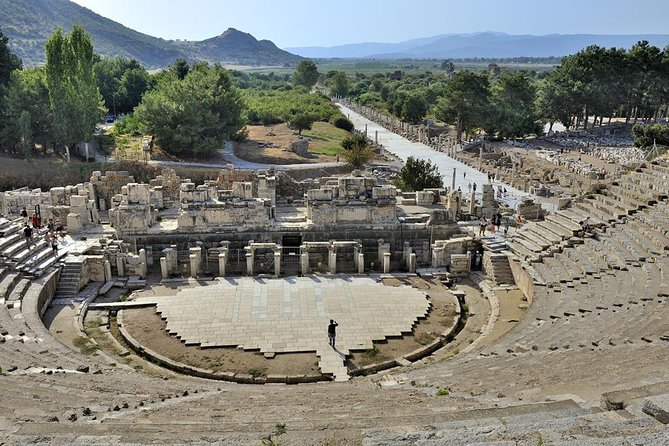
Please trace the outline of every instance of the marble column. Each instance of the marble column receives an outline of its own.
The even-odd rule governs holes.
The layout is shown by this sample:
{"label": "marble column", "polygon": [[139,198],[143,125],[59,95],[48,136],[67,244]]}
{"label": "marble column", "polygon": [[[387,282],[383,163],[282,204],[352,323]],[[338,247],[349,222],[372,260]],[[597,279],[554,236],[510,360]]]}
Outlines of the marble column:
{"label": "marble column", "polygon": [[409,268],[408,268],[410,273],[415,273],[416,271],[416,254],[412,252],[409,257]]}
{"label": "marble column", "polygon": [[198,260],[198,256],[195,254],[191,254],[189,255],[190,267],[190,275],[193,279],[198,277],[199,264]]}
{"label": "marble column", "polygon": [[383,256],[383,273],[386,274],[390,273],[391,253],[387,252],[385,252]]}
{"label": "marble column", "polygon": [[308,274],[309,270],[309,251],[302,247],[302,251],[300,255],[301,271],[302,274],[304,275]]}
{"label": "marble column", "polygon": [[275,277],[279,277],[281,273],[281,251],[280,249],[276,249],[275,251],[274,249],[274,273]]}
{"label": "marble column", "polygon": [[140,249],[138,255],[139,255],[140,269],[140,274],[139,274],[141,279],[146,279],[147,273],[147,258],[145,249]]}
{"label": "marble column", "polygon": [[337,254],[336,249],[332,245],[329,249],[329,270],[331,274],[336,274],[336,270]]}
{"label": "marble column", "polygon": [[358,274],[364,274],[364,254],[362,253],[358,253],[357,256],[357,270]]}
{"label": "marble column", "polygon": [[227,250],[226,250],[219,253],[218,256],[219,273],[219,277],[224,277],[226,273],[226,266],[228,253]]}
{"label": "marble column", "polygon": [[402,258],[403,262],[407,268],[408,270],[409,264],[409,257],[412,252],[412,248],[410,244],[410,242],[404,242],[403,249],[403,254]]}
{"label": "marble column", "polygon": [[124,256],[123,254],[119,253],[116,258],[116,262],[118,274],[119,277],[124,277],[125,275],[124,260]]}
{"label": "marble column", "polygon": [[170,277],[169,276],[168,262],[166,257],[161,257],[160,259],[161,273],[162,279],[166,279]]}
{"label": "marble column", "polygon": [[247,273],[248,276],[253,276],[254,272],[254,251],[249,249],[246,253]]}
{"label": "marble column", "polygon": [[109,261],[110,260],[105,260],[104,263],[104,271],[105,281],[108,282],[112,280],[113,276],[112,277],[111,265]]}

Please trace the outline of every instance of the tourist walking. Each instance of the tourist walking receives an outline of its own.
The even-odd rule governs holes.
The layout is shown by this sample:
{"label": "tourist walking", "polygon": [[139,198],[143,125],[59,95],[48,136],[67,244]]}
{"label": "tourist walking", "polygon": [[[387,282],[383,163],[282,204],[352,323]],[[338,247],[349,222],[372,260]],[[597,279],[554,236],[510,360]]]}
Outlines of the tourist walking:
{"label": "tourist walking", "polygon": [[28,223],[28,213],[26,207],[23,207],[23,208],[20,214],[23,219],[24,224],[25,223]]}
{"label": "tourist walking", "polygon": [[487,224],[486,218],[482,216],[479,223],[479,237],[484,237],[485,235],[486,228]]}
{"label": "tourist walking", "polygon": [[580,222],[581,230],[581,237],[585,237],[586,232],[588,231],[591,223],[589,215],[587,218]]}
{"label": "tourist walking", "polygon": [[28,245],[28,247],[35,244],[32,237],[33,237],[33,230],[27,222],[24,227],[23,231],[26,242]]}
{"label": "tourist walking", "polygon": [[65,236],[65,230],[63,225],[60,219],[56,219],[55,226],[55,230],[60,237],[64,238]]}
{"label": "tourist walking", "polygon": [[339,324],[337,322],[331,319],[327,329],[329,342],[329,345],[335,348],[336,334],[336,328]]}
{"label": "tourist walking", "polygon": [[58,241],[57,236],[54,232],[50,231],[49,231],[45,237],[46,240],[51,246],[54,256],[58,256]]}
{"label": "tourist walking", "polygon": [[502,216],[499,212],[495,214],[493,218],[493,223],[495,227],[495,232],[498,232],[500,229],[502,222]]}

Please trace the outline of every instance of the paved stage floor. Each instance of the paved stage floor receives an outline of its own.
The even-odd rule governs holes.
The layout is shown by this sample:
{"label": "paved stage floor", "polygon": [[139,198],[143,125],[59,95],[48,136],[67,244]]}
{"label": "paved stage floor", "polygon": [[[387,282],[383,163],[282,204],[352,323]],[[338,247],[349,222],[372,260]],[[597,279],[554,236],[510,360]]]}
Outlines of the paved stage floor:
{"label": "paved stage floor", "polygon": [[[214,285],[183,289],[173,296],[159,296],[137,299],[155,301],[157,310],[166,321],[168,331],[189,345],[208,347],[234,346],[265,353],[316,352],[320,359],[322,373],[332,373],[339,379],[347,378],[343,358],[352,350],[364,350],[373,348],[372,341],[411,332],[413,325],[419,317],[425,316],[429,308],[429,302],[424,292],[408,286],[386,286],[369,277],[345,277],[328,278],[316,276],[283,278],[224,278]],[[336,350],[328,345],[327,328],[330,318],[338,322]]]}

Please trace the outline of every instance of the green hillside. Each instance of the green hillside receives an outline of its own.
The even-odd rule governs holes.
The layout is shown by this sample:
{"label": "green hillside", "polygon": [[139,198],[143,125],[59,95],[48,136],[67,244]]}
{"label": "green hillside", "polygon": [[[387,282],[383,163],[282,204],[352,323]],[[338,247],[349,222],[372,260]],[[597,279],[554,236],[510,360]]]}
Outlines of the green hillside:
{"label": "green hillside", "polygon": [[102,55],[111,56],[121,55],[136,59],[148,68],[161,68],[173,63],[176,58],[182,57],[188,60],[202,60],[233,64],[256,65],[292,65],[300,61],[300,57],[279,49],[270,41],[258,41],[251,35],[231,29],[216,37],[199,42],[172,41],[154,37],[135,31],[67,0],[0,0],[0,26],[5,34],[10,40],[10,46],[27,66],[45,63],[44,44],[58,26],[69,31],[74,24],[80,24],[91,34],[96,52]]}

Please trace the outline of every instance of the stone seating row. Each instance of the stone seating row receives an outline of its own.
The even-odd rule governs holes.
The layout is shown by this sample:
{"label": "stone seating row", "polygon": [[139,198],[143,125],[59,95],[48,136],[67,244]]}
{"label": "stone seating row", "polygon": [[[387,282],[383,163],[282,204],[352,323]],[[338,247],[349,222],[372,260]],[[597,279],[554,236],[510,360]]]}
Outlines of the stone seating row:
{"label": "stone seating row", "polygon": [[[532,266],[547,287],[535,287],[536,295],[526,317],[525,328],[529,333],[521,333],[522,329],[516,329],[512,342],[522,340],[536,342],[547,340],[554,342],[564,336],[573,337],[574,332],[587,339],[605,334],[615,335],[620,327],[625,327],[627,335],[649,336],[666,334],[661,325],[662,319],[652,315],[661,314],[663,301],[652,298],[667,292],[662,277],[669,277],[669,261],[665,261],[666,257],[660,256],[657,265],[653,256],[658,254],[657,247],[650,238],[636,232],[636,226],[621,225],[610,228],[600,236],[600,240],[586,239],[584,244],[569,248],[551,257],[544,258],[542,263],[536,263]],[[658,332],[644,332],[633,328],[646,325],[639,323],[647,320],[654,321]],[[556,327],[557,331],[548,333],[544,330],[536,330],[540,327]],[[630,300],[630,296],[645,296],[645,300]],[[602,317],[594,324],[591,315]],[[632,311],[632,318],[625,315],[626,311]]]}
{"label": "stone seating row", "polygon": [[20,219],[16,221],[10,220],[5,220],[5,224],[0,226],[0,262],[10,266],[17,270],[36,277],[39,276],[49,268],[54,265],[66,255],[65,249],[55,255],[50,244],[43,239],[46,232],[45,228],[33,231],[33,240],[35,244],[29,246],[25,240],[22,229],[22,223]]}
{"label": "stone seating row", "polygon": [[665,444],[669,439],[669,434],[658,420],[648,416],[632,417],[612,412],[595,409],[584,409],[566,402],[542,404],[476,411],[472,411],[469,415],[463,411],[443,415],[442,419],[422,428],[399,426],[393,429],[371,429],[366,431],[365,445],[374,446],[396,446],[407,444],[407,440],[414,444],[429,446],[448,445],[510,446],[520,444],[517,439],[524,439],[523,444],[556,444],[574,446],[591,446],[621,444]]}
{"label": "stone seating row", "polygon": [[580,230],[579,222],[582,220],[577,212],[567,213],[559,213],[548,215],[545,221],[529,223],[517,231],[507,242],[508,248],[521,259],[533,262],[539,261],[543,258],[563,249],[563,247],[578,242],[574,237]]}
{"label": "stone seating row", "polygon": [[637,211],[638,207],[631,201],[619,202],[612,198],[598,194],[593,197],[581,202],[575,202],[571,208],[558,211],[554,214],[548,216],[545,221],[527,224],[516,233],[508,242],[509,249],[523,259],[530,261],[539,261],[543,258],[561,250],[565,247],[578,242],[575,236],[580,234],[580,222],[589,217],[591,228],[602,228],[627,216]]}
{"label": "stone seating row", "polygon": [[[2,294],[0,298],[0,349],[2,360],[1,366],[4,370],[25,369],[32,367],[44,367],[48,368],[65,367],[75,368],[86,362],[86,358],[62,344],[53,337],[44,326],[36,311],[37,299],[42,286],[40,282],[25,278],[18,273],[5,269],[4,273]],[[24,296],[31,296],[28,302],[24,302]]]}

